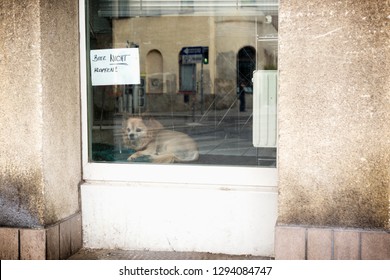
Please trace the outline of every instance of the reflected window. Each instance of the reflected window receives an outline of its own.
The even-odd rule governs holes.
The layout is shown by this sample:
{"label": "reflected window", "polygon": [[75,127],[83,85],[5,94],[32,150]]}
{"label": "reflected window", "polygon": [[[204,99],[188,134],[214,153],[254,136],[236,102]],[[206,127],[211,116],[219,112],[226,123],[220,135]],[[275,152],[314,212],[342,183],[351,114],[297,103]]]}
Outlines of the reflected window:
{"label": "reflected window", "polygon": [[152,50],[147,54],[146,61],[146,72],[148,76],[147,77],[147,91],[151,94],[155,93],[153,94],[163,93],[163,60],[162,56],[160,52],[156,50]]}

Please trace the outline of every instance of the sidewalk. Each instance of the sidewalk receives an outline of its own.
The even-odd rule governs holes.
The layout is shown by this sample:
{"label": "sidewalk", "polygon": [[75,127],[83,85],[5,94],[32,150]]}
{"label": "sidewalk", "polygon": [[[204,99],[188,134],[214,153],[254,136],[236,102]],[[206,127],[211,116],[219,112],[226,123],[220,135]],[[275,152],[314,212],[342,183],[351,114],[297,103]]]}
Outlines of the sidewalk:
{"label": "sidewalk", "polygon": [[269,257],[254,256],[244,255],[236,255],[216,254],[208,253],[186,252],[167,252],[145,251],[136,251],[118,250],[96,249],[86,249],[84,248],[74,255],[68,259],[71,260],[269,260],[274,259]]}

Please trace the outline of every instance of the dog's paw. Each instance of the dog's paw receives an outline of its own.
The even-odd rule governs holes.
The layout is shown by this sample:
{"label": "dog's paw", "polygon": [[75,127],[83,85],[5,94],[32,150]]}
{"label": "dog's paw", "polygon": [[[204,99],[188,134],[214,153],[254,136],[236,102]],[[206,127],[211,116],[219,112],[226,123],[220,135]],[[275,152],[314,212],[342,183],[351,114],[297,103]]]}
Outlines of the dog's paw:
{"label": "dog's paw", "polygon": [[139,157],[135,154],[134,154],[130,156],[129,156],[127,160],[128,161],[134,161]]}

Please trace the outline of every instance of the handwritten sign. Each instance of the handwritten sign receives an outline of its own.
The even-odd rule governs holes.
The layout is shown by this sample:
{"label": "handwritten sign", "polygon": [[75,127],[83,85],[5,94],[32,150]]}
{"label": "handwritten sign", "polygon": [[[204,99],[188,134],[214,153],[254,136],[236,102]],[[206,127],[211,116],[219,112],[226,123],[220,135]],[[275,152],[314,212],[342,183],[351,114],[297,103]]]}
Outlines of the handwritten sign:
{"label": "handwritten sign", "polygon": [[140,84],[140,73],[139,50],[138,48],[122,48],[120,49],[113,49],[91,50],[90,52],[91,72],[92,86],[113,85],[119,85]]}

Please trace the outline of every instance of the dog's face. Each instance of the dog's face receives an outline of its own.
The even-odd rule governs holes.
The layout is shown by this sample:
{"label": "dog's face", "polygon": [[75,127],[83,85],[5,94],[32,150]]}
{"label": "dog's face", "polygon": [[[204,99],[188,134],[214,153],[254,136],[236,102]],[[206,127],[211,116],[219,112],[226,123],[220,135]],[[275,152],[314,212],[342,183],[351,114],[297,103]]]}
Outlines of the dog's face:
{"label": "dog's face", "polygon": [[124,138],[125,143],[130,147],[136,150],[140,150],[145,148],[153,139],[155,136],[157,129],[161,128],[161,124],[156,121],[148,120],[147,121],[140,118],[130,118],[125,121],[123,126]]}

